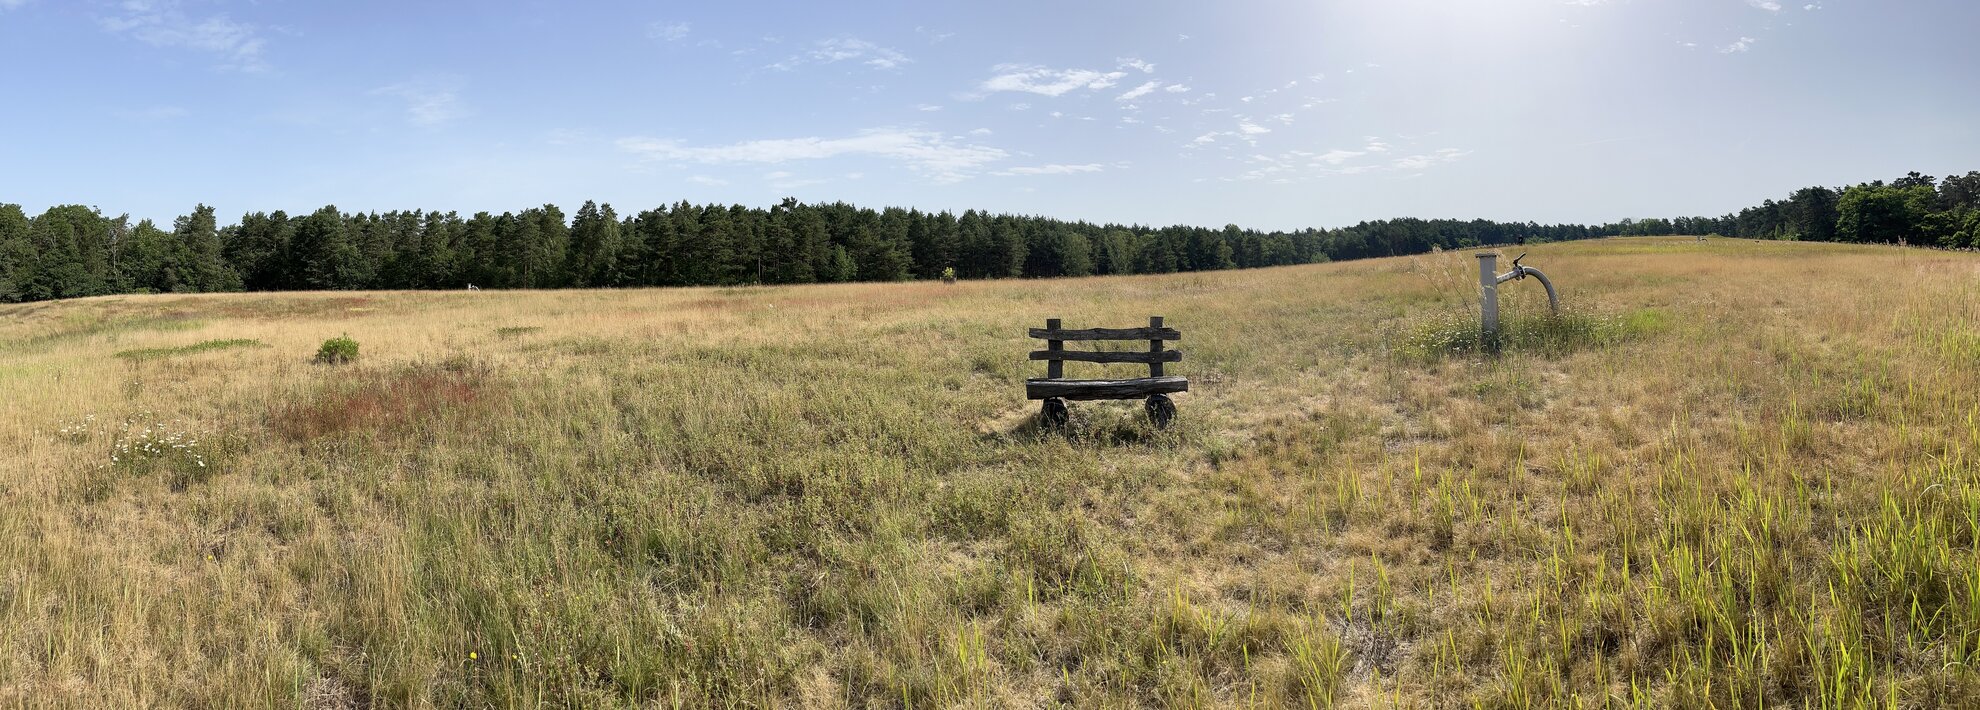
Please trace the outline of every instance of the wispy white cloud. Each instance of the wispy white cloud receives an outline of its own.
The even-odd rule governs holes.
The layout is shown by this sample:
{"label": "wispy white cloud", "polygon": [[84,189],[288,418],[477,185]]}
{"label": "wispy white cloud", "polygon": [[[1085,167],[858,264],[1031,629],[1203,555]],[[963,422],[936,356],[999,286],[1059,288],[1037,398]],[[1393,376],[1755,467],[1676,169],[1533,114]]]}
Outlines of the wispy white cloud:
{"label": "wispy white cloud", "polygon": [[1120,101],[1129,101],[1144,96],[1157,90],[1162,84],[1156,81],[1148,81],[1116,97]]}
{"label": "wispy white cloud", "polygon": [[795,173],[788,171],[774,171],[764,175],[764,180],[770,187],[780,190],[787,190],[825,183],[829,181],[822,178],[800,178]]}
{"label": "wispy white cloud", "polygon": [[1119,67],[1123,69],[1129,69],[1138,70],[1144,73],[1153,73],[1155,69],[1155,65],[1137,58],[1120,58],[1116,60]]}
{"label": "wispy white cloud", "polygon": [[1750,6],[1769,12],[1777,12],[1782,9],[1782,5],[1775,0],[1746,0]]}
{"label": "wispy white cloud", "polygon": [[1758,40],[1751,37],[1742,37],[1736,41],[1719,48],[1719,52],[1727,54],[1748,52]]}
{"label": "wispy white cloud", "polygon": [[1051,164],[1036,166],[1015,167],[993,173],[1000,176],[1059,175],[1099,172],[1105,169],[1103,165],[1091,163],[1086,164]]}
{"label": "wispy white cloud", "polygon": [[684,22],[664,22],[656,21],[648,25],[646,35],[650,39],[671,42],[678,42],[688,37],[691,31],[691,26]]}
{"label": "wispy white cloud", "polygon": [[991,69],[997,74],[979,84],[979,89],[983,94],[999,92],[1023,92],[1055,97],[1078,90],[1099,90],[1114,86],[1126,73],[1122,71],[1103,72],[1084,69],[1054,69],[1038,65],[1000,64]]}
{"label": "wispy white cloud", "polygon": [[1180,84],[1171,84],[1164,87],[1163,91],[1170,93],[1186,93],[1191,91],[1191,87]]}
{"label": "wispy white cloud", "polygon": [[1418,170],[1439,164],[1452,162],[1469,155],[1470,151],[1451,148],[1444,148],[1432,153],[1406,156],[1395,160],[1391,165],[1394,169],[1403,170]]}
{"label": "wispy white cloud", "polygon": [[458,95],[458,81],[451,79],[427,79],[403,82],[374,89],[370,93],[375,96],[384,96],[396,98],[404,102],[408,121],[417,126],[432,127],[448,123],[467,114]]}
{"label": "wispy white cloud", "polygon": [[1242,172],[1215,179],[1228,182],[1263,181],[1275,183],[1291,183],[1327,177],[1373,173],[1391,173],[1421,171],[1430,167],[1458,161],[1471,153],[1466,150],[1448,148],[1390,158],[1395,148],[1381,137],[1370,136],[1363,139],[1362,145],[1355,148],[1339,148],[1320,153],[1303,150],[1290,150],[1277,155],[1257,153],[1239,156],[1232,156],[1231,160],[1249,166]]}
{"label": "wispy white cloud", "polygon": [[846,138],[826,138],[812,137],[747,141],[728,145],[690,146],[674,140],[634,137],[618,140],[618,147],[625,152],[647,161],[717,164],[734,163],[760,163],[769,164],[848,157],[872,157],[896,161],[939,182],[954,182],[966,179],[985,166],[1007,158],[1009,154],[998,148],[961,142],[931,131],[882,128],[868,130]]}
{"label": "wispy white cloud", "polygon": [[856,38],[835,38],[818,42],[809,49],[768,67],[775,70],[786,71],[809,64],[830,64],[845,61],[856,61],[866,66],[883,70],[894,70],[913,61],[910,57],[894,49]]}
{"label": "wispy white cloud", "polygon": [[1364,150],[1353,150],[1335,149],[1313,157],[1316,164],[1322,164],[1338,166],[1360,157],[1369,154]]}
{"label": "wispy white cloud", "polygon": [[1272,132],[1271,129],[1259,125],[1248,119],[1240,119],[1238,127],[1239,133],[1246,135],[1258,135]]}
{"label": "wispy white cloud", "polygon": [[917,110],[923,112],[938,112],[943,110],[943,106],[930,104],[921,104],[917,106]]}
{"label": "wispy white cloud", "polygon": [[550,130],[545,138],[545,142],[554,146],[569,146],[592,141],[594,137],[591,131],[583,129],[559,128]]}
{"label": "wispy white cloud", "polygon": [[690,182],[706,186],[724,186],[729,184],[729,181],[705,175],[694,175],[686,179]]}
{"label": "wispy white cloud", "polygon": [[270,67],[262,55],[267,43],[255,25],[233,21],[225,14],[217,14],[198,19],[189,16],[182,10],[180,0],[125,0],[117,5],[114,13],[98,18],[99,26],[112,33],[129,36],[152,46],[188,49],[210,53],[220,58],[219,68],[247,72],[265,71]]}
{"label": "wispy white cloud", "polygon": [[1365,156],[1389,152],[1391,145],[1377,137],[1365,137],[1360,149],[1333,149],[1324,153],[1316,154],[1295,151],[1293,155],[1300,158],[1306,158],[1309,167],[1338,167]]}

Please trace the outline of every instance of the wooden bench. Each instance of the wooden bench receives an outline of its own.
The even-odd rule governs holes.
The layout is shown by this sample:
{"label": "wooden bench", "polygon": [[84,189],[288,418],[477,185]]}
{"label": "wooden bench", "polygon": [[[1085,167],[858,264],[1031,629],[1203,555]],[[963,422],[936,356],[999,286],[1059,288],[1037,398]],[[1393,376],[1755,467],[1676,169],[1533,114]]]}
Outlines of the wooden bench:
{"label": "wooden bench", "polygon": [[[1068,400],[1079,401],[1146,398],[1145,405],[1149,418],[1159,428],[1166,427],[1174,417],[1175,407],[1168,394],[1189,391],[1186,377],[1164,375],[1164,364],[1182,360],[1182,351],[1165,349],[1166,341],[1180,340],[1181,334],[1176,330],[1164,327],[1162,317],[1154,316],[1146,328],[1124,328],[1063,329],[1060,319],[1047,319],[1045,328],[1030,328],[1029,337],[1047,341],[1047,349],[1030,352],[1030,359],[1048,361],[1048,377],[1027,379],[1026,388],[1028,400],[1042,400],[1041,421],[1051,428],[1065,427],[1069,419]],[[1145,378],[1079,380],[1063,378],[1065,361],[1147,364],[1151,373]],[[1148,341],[1147,352],[1121,352],[1066,350],[1065,341]]]}

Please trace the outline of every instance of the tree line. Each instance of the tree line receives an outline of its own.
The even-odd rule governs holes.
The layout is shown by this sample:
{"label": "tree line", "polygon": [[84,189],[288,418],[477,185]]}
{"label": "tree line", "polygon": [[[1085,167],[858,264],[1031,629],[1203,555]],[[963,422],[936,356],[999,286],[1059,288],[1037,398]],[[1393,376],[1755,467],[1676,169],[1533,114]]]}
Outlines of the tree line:
{"label": "tree line", "polygon": [[1634,219],[1598,225],[1407,219],[1371,221],[1344,228],[1264,231],[1250,229],[1102,224],[1022,215],[862,208],[843,203],[805,204],[789,198],[768,208],[680,203],[621,216],[610,206],[587,202],[570,216],[553,204],[500,214],[421,211],[347,214],[330,205],[306,215],[254,212],[222,228],[212,207],[199,205],[169,228],[79,205],[56,206],[29,218],[18,204],[0,204],[0,303],[124,293],[302,290],[631,287],[881,281],[941,278],[1000,278],[1162,273],[1247,268],[1402,255],[1486,245],[1633,235],[1710,234],[1769,239],[1897,243],[1980,249],[1980,172],[1938,180],[1915,172],[1888,184],[1882,181],[1842,188],[1810,187],[1726,216]]}

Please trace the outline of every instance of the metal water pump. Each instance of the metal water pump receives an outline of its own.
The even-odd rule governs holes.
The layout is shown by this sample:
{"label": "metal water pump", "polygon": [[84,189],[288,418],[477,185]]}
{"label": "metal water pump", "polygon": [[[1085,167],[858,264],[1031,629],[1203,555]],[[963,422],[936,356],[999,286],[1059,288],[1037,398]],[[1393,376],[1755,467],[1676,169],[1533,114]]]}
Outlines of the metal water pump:
{"label": "metal water pump", "polygon": [[1503,274],[1496,273],[1496,264],[1499,254],[1495,252],[1482,252],[1476,255],[1480,261],[1481,309],[1482,332],[1488,342],[1496,338],[1499,328],[1498,295],[1498,284],[1531,276],[1537,279],[1547,291],[1551,313],[1559,314],[1559,302],[1556,290],[1548,277],[1536,268],[1522,265],[1520,261],[1525,257],[1525,253],[1514,259],[1511,270]]}

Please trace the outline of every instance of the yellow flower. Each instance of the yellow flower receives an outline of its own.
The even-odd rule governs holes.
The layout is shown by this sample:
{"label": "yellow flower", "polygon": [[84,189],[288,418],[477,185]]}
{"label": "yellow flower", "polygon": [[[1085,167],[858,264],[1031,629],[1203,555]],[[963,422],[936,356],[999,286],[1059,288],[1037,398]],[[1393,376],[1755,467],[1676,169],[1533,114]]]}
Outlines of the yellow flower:
{"label": "yellow flower", "polygon": [[469,655],[470,660],[478,660],[478,654],[471,651]]}

